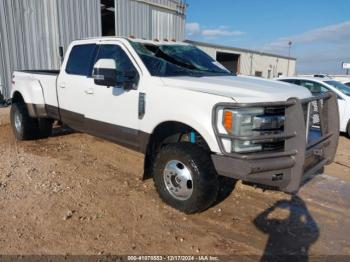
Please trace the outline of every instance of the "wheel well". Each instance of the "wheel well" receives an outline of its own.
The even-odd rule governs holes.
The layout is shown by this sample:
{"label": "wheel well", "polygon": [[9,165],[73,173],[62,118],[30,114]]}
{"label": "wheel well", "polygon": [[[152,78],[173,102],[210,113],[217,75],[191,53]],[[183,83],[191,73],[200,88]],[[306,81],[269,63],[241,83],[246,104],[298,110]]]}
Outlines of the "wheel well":
{"label": "wheel well", "polygon": [[201,147],[206,151],[210,152],[210,148],[201,134],[197,131],[191,127],[185,124],[178,122],[165,122],[157,126],[151,136],[148,143],[147,147],[145,160],[144,167],[145,172],[144,175],[144,179],[152,178],[152,171],[153,161],[155,157],[159,151],[164,145],[182,142],[188,142],[193,143]]}
{"label": "wheel well", "polygon": [[13,95],[12,99],[12,103],[24,103],[24,100],[22,96],[19,92],[16,91]]}

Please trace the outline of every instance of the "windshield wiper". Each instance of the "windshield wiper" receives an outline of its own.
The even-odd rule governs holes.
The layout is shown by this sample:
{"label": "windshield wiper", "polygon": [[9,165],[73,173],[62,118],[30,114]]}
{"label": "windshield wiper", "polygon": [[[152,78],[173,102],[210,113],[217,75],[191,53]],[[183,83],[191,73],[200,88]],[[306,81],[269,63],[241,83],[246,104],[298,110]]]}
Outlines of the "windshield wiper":
{"label": "windshield wiper", "polygon": [[223,75],[232,76],[230,75],[235,76],[235,74],[231,72],[222,72],[213,70],[209,70],[199,69],[201,70],[196,70],[198,71],[208,73]]}

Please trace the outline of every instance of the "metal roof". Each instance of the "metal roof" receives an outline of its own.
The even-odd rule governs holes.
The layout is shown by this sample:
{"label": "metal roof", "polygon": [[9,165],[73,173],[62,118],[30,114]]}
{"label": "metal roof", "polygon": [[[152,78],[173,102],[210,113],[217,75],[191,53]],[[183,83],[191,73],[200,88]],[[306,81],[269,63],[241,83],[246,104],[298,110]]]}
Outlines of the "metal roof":
{"label": "metal roof", "polygon": [[293,57],[291,57],[275,54],[270,53],[262,52],[255,50],[240,48],[228,46],[220,45],[216,44],[208,43],[197,41],[189,40],[185,40],[185,42],[186,42],[193,45],[207,47],[220,49],[224,49],[233,51],[238,52],[244,52],[262,55],[275,57],[292,60],[297,60],[297,58]]}

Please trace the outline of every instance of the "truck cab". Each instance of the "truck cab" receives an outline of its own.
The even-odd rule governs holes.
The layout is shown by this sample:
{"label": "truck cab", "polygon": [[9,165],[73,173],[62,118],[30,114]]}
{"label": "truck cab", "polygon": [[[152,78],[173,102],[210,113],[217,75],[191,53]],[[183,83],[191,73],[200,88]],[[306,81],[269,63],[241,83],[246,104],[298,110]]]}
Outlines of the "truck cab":
{"label": "truck cab", "polygon": [[[186,213],[193,213],[205,210],[215,202],[219,188],[218,178],[224,176],[250,182],[291,193],[297,192],[305,179],[333,161],[337,147],[339,134],[339,119],[336,95],[329,92],[315,98],[305,87],[290,88],[290,84],[280,82],[233,75],[220,64],[198,48],[185,43],[169,41],[155,41],[113,37],[75,41],[69,47],[60,71],[30,71],[14,72],[13,79],[11,119],[14,134],[19,140],[47,138],[50,134],[53,121],[58,120],[75,129],[119,144],[145,154],[144,178],[153,177],[157,191],[164,202]],[[312,104],[319,104],[318,113],[321,124],[317,131],[311,123]]]}

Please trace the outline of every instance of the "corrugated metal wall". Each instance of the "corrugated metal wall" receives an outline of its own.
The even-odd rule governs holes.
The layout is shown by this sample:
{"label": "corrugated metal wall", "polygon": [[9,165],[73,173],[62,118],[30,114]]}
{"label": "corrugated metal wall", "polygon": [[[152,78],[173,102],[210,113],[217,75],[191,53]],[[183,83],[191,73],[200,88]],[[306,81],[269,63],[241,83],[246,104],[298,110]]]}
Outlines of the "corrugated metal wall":
{"label": "corrugated metal wall", "polygon": [[[3,39],[1,35],[0,36],[0,104],[1,102],[1,94],[4,94],[4,87],[3,85],[4,81],[3,76],[5,73],[5,63],[3,53]],[[0,7],[1,9],[1,5]]]}
{"label": "corrugated metal wall", "polygon": [[58,49],[60,45],[66,47],[72,40],[101,35],[100,0],[94,0],[0,0],[0,54],[1,58],[0,69],[0,77],[3,87],[3,92],[5,97],[9,97],[9,88],[11,79],[11,75],[14,70],[37,69],[59,69],[60,63],[60,59]]}
{"label": "corrugated metal wall", "polygon": [[[14,70],[37,69],[59,69],[60,59],[58,51],[59,46],[63,46],[65,51],[71,41],[84,38],[102,36],[101,23],[100,0],[0,0],[0,81],[4,87],[3,92],[6,98],[10,95],[9,87],[11,79],[11,75]],[[182,0],[115,0],[116,14],[116,34],[122,36],[134,35],[135,37],[151,39],[157,38],[162,39],[166,38],[171,39],[183,40],[185,36],[185,16],[186,6]]]}
{"label": "corrugated metal wall", "polygon": [[101,36],[101,21],[100,0],[57,0],[58,14],[59,31],[60,45],[64,47],[64,51],[73,40],[81,39],[91,37],[96,37]]}
{"label": "corrugated metal wall", "polygon": [[[11,74],[14,69],[38,69],[45,68],[49,69],[56,68],[59,63],[59,56],[53,56],[51,50],[58,50],[58,39],[55,33],[55,24],[56,20],[51,17],[57,17],[55,0],[39,1],[24,0],[20,1],[12,0],[0,0],[0,30],[2,61],[2,80],[4,87],[8,87],[11,79]],[[9,92],[8,88],[4,88],[4,96],[8,98]]]}
{"label": "corrugated metal wall", "polygon": [[184,40],[185,36],[185,16],[186,6],[182,0],[115,0],[116,14],[115,16],[116,20],[116,35],[121,36],[128,36],[132,35],[138,38],[153,39],[165,39],[163,38],[171,39]]}

